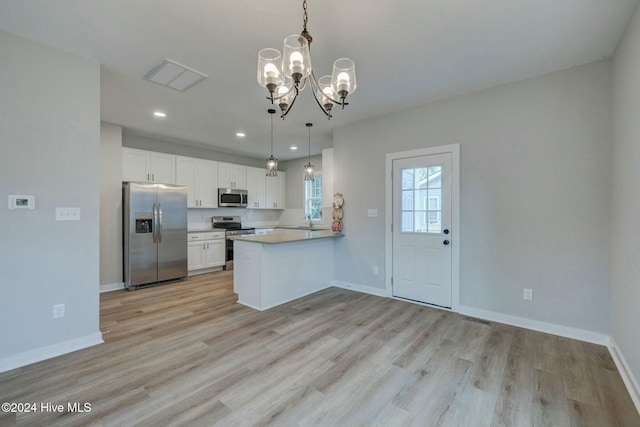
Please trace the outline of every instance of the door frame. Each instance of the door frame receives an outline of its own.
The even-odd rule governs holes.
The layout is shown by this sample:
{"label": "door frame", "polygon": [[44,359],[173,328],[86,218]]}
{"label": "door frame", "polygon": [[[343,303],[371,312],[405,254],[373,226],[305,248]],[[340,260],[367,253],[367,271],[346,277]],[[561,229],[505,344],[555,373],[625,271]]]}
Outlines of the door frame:
{"label": "door frame", "polygon": [[459,287],[460,245],[460,187],[460,152],[459,143],[440,146],[423,148],[386,154],[385,205],[385,228],[385,286],[386,294],[393,298],[391,280],[393,265],[393,239],[392,230],[393,208],[393,190],[392,169],[394,160],[447,153],[451,153],[451,227],[452,231],[450,239],[451,243],[452,281],[452,304],[451,309],[425,304],[432,307],[457,312],[459,311],[459,297],[460,291]]}

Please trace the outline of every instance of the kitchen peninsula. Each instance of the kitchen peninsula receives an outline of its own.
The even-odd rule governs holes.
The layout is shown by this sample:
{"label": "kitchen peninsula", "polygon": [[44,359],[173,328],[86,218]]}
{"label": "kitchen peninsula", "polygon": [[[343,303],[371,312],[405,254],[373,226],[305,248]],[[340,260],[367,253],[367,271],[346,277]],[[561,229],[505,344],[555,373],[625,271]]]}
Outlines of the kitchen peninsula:
{"label": "kitchen peninsula", "polygon": [[296,232],[240,237],[234,238],[234,290],[238,295],[238,302],[249,307],[259,310],[265,310],[326,288],[330,286],[333,275],[333,249],[335,239],[344,236],[340,233],[334,233],[330,230],[306,231],[296,230]]}

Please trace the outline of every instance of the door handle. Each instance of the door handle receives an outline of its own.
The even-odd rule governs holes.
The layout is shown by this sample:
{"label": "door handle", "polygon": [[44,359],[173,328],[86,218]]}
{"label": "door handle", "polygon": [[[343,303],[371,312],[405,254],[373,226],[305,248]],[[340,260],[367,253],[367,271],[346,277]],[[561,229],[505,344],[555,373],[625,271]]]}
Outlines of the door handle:
{"label": "door handle", "polygon": [[153,243],[157,243],[157,235],[158,229],[157,231],[158,226],[157,213],[157,204],[155,203],[153,204],[152,223],[152,235]]}
{"label": "door handle", "polygon": [[444,240],[443,243],[445,245],[449,245],[450,243],[450,241],[448,240]]}
{"label": "door handle", "polygon": [[162,241],[162,234],[163,232],[162,227],[163,223],[162,206],[159,202],[158,204],[158,209],[157,207],[158,215],[158,222],[159,226],[158,235],[158,242],[161,243]]}

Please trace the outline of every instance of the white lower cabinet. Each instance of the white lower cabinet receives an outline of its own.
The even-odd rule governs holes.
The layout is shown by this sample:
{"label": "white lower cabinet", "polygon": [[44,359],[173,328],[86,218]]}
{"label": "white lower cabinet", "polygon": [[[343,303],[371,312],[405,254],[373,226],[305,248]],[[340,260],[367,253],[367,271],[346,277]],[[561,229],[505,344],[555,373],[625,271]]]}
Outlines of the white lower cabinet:
{"label": "white lower cabinet", "polygon": [[198,233],[188,233],[188,271],[192,274],[197,274],[198,270],[208,271],[210,269],[224,266],[225,262],[225,232],[198,232]]}

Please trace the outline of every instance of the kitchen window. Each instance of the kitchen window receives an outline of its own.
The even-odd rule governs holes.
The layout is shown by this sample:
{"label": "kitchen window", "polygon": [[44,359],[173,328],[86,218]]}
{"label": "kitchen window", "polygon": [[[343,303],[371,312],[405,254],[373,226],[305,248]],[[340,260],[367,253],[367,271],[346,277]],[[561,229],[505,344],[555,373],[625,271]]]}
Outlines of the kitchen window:
{"label": "kitchen window", "polygon": [[304,181],[305,203],[305,219],[310,220],[313,222],[318,222],[322,221],[322,176],[321,172],[315,172],[313,180],[308,181]]}

